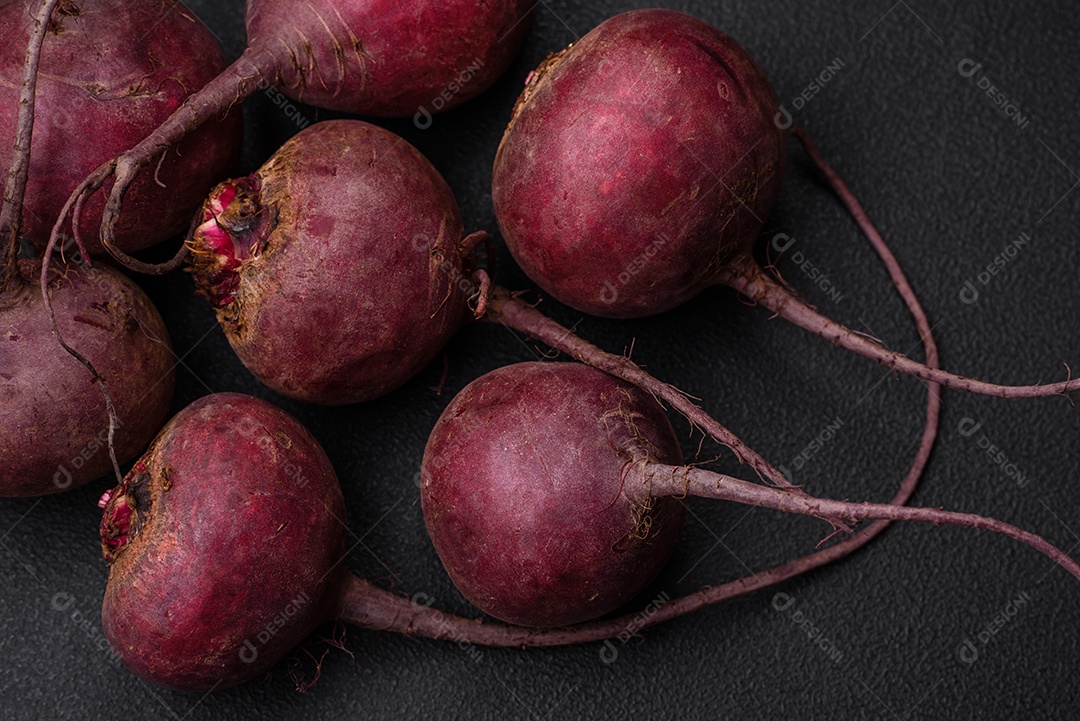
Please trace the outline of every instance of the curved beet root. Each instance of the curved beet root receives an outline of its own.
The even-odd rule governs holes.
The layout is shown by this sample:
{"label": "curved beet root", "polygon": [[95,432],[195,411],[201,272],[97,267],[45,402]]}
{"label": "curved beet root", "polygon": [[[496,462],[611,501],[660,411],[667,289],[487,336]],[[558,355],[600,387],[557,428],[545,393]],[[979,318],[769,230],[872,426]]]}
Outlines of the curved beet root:
{"label": "curved beet root", "polygon": [[353,403],[381,396],[408,380],[437,354],[462,323],[467,310],[466,295],[460,282],[464,257],[468,254],[456,201],[442,177],[416,149],[392,133],[358,120],[317,123],[291,139],[254,175],[215,187],[190,240],[192,271],[200,293],[216,307],[218,319],[238,356],[259,380],[280,393],[306,401],[330,405]]}
{"label": "curved beet root", "polygon": [[263,673],[329,616],[337,596],[345,545],[344,504],[334,471],[320,446],[300,424],[272,405],[240,394],[219,394],[196,401],[171,420],[121,484],[103,497],[102,545],[111,570],[102,608],[103,631],[120,659],[138,675],[159,685],[181,690],[206,690],[233,685]]}
{"label": "curved beet root", "polygon": [[[36,100],[39,119],[34,133],[27,193],[22,218],[22,233],[40,248],[45,246],[71,190],[99,165],[141,140],[227,65],[214,35],[180,2],[173,0],[75,0],[61,3],[52,15],[43,51]],[[192,214],[213,182],[228,174],[238,155],[242,126],[238,108],[223,118],[215,118],[168,151],[154,149],[153,172],[139,179],[126,191],[126,208],[115,228],[115,244],[129,252],[141,250],[186,230]],[[0,49],[0,148],[11,148],[19,105],[17,100],[29,30],[41,0],[15,0],[0,3],[0,26],[12,30]],[[91,254],[104,250],[97,236],[105,204],[103,198],[92,198],[84,205],[77,231]]]}
{"label": "curved beet root", "polygon": [[[631,11],[611,18],[536,69],[520,98],[495,159],[492,188],[498,224],[511,252],[528,276],[553,297],[585,313],[618,318],[646,317],[674,308],[712,285],[724,285],[836,345],[923,380],[982,394],[1016,398],[1059,395],[1080,389],[1080,380],[1032,386],[1005,386],[959,376],[907,358],[819,314],[760,267],[752,257],[752,245],[777,198],[786,157],[782,117],[775,95],[760,69],[740,45],[710,25],[672,10]],[[799,127],[792,133],[866,233],[866,213]]]}
{"label": "curved beet root", "polygon": [[[173,147],[196,128],[261,89],[277,85],[287,97],[323,108],[362,115],[412,117],[421,128],[430,123],[432,114],[450,109],[482,93],[503,73],[523,41],[534,2],[527,0],[424,0],[405,3],[380,2],[376,0],[315,0],[300,4],[279,0],[248,0],[247,11],[248,47],[240,58],[190,98],[149,135],[91,173],[69,197],[65,214],[103,187],[109,177],[115,174],[101,228],[103,243],[120,262],[140,272],[161,272],[161,268],[144,264],[126,254],[114,241],[120,210],[132,181],[166,148]],[[64,220],[62,215],[52,230],[57,235]]]}
{"label": "curved beet root", "polygon": [[[678,528],[666,528],[662,504],[687,496],[709,497],[790,512],[849,520],[882,519],[951,524],[994,531],[1036,548],[1080,579],[1080,565],[1040,537],[997,520],[934,509],[820,499],[759,485],[694,467],[664,462],[675,440],[669,427],[658,436],[660,408],[648,394],[595,369],[567,363],[523,363],[494,370],[467,386],[444,411],[429,440],[422,467],[421,496],[429,533],[446,569],[464,596],[492,615],[527,626],[590,619],[614,607],[594,604],[640,588],[666,559]],[[625,552],[650,553],[649,560],[623,565]],[[612,570],[611,575],[595,575],[599,568]]]}

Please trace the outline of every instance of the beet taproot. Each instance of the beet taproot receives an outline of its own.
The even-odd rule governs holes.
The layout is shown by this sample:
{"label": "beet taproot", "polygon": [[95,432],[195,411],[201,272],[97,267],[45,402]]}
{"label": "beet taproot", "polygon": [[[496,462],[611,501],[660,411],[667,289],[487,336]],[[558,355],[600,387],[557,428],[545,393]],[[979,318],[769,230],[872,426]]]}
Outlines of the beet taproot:
{"label": "beet taproot", "polygon": [[530,77],[499,147],[492,180],[493,199],[500,229],[515,260],[542,289],[572,307],[594,315],[625,318],[652,315],[677,307],[716,282],[716,271],[749,249],[778,198],[786,156],[785,133],[773,123],[777,100],[761,69],[733,39],[707,24],[672,10],[645,10],[616,15],[540,66]]}
{"label": "beet taproot", "polygon": [[344,503],[335,473],[319,444],[299,423],[272,405],[244,395],[224,393],[198,399],[171,420],[120,485],[103,496],[102,548],[111,570],[102,608],[103,631],[119,658],[138,675],[160,685],[187,691],[232,685],[264,672],[328,617],[340,577],[333,572],[345,553]]}
{"label": "beet taproot", "polygon": [[[0,496],[26,496],[50,494],[74,488],[101,477],[111,469],[107,441],[109,421],[104,399],[91,374],[58,346],[36,285],[41,263],[23,259],[17,275],[0,297]],[[139,455],[167,419],[175,381],[174,360],[165,323],[144,292],[120,272],[104,267],[54,268],[50,294],[63,335],[90,360],[107,383],[118,415],[115,444],[118,461],[124,463]]]}

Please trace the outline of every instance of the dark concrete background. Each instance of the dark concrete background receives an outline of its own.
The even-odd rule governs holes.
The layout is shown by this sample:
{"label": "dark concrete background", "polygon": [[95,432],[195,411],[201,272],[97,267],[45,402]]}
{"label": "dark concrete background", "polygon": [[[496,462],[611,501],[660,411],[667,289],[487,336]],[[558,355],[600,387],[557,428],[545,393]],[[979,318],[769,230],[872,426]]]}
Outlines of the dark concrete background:
{"label": "dark concrete background", "polygon": [[[345,652],[329,651],[314,689],[295,692],[286,661],[270,677],[202,698],[152,689],[110,659],[101,636],[99,608],[107,574],[96,539],[102,481],[63,496],[0,502],[0,719],[523,718],[731,717],[740,718],[1067,718],[1080,700],[1072,673],[1080,657],[1080,583],[1026,547],[978,531],[920,526],[894,527],[867,548],[833,567],[646,631],[603,663],[599,645],[540,651],[490,650],[348,630]],[[1075,127],[1079,27],[1069,2],[776,2],[665,2],[711,22],[739,40],[761,64],[781,99],[855,190],[892,245],[935,325],[946,368],[1010,383],[1062,379],[1065,361],[1080,364],[1077,216],[1080,154]],[[822,433],[833,437],[794,473],[817,494],[886,501],[906,469],[921,431],[925,387],[831,346],[717,289],[662,317],[632,322],[598,321],[547,301],[543,308],[612,352],[634,346],[634,357],[661,377],[700,397],[704,406],[769,459],[788,466]],[[383,401],[326,410],[283,399],[262,388],[240,365],[185,273],[144,282],[169,324],[181,362],[175,410],[211,391],[243,391],[274,401],[299,417],[323,443],[342,479],[356,545],[347,562],[356,573],[404,592],[429,594],[441,608],[473,615],[444,574],[423,528],[416,477],[425,439],[443,406],[467,382],[502,364],[534,358],[539,349],[494,326],[467,327],[447,349],[449,373],[443,396],[431,392],[442,372],[441,361]],[[1061,398],[1014,402],[947,391],[939,443],[915,503],[993,515],[1044,535],[1068,551],[1080,541],[1080,411]],[[797,241],[778,268],[820,310],[903,351],[916,347],[913,327],[876,256],[792,143],[782,197],[762,236],[787,233]],[[647,2],[539,2],[526,47],[505,78],[486,96],[420,130],[407,121],[383,123],[419,147],[444,174],[460,201],[467,228],[495,231],[488,180],[497,143],[523,79],[540,60],[612,15]],[[672,597],[810,552],[822,534],[822,524],[765,511],[691,500],[688,526],[676,557],[638,605],[663,593]],[[248,131],[241,173],[254,169],[298,128],[265,94],[246,102]],[[241,1],[190,3],[236,58],[244,41]],[[983,284],[978,275],[1023,233],[1031,240]],[[979,84],[985,76],[1025,119],[1020,124],[1002,114]],[[837,58],[843,65],[800,110],[794,100]],[[499,280],[515,289],[531,287],[500,247]],[[325,645],[314,641],[291,661],[309,679]],[[796,251],[836,288],[831,295],[798,268]],[[699,440],[675,417],[689,456]],[[980,291],[974,304],[960,296],[968,280]],[[334,115],[303,107],[300,113],[311,122]],[[959,71],[965,59],[983,65],[971,78]],[[795,602],[780,612],[777,591]]]}

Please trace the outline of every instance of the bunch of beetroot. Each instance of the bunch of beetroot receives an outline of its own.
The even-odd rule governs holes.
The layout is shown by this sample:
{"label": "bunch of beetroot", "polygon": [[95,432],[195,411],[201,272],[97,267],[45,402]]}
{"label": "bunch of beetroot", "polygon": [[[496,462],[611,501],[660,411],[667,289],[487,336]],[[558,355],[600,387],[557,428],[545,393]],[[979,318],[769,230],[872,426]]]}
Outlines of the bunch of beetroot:
{"label": "bunch of beetroot", "polygon": [[[398,9],[371,0],[293,5],[272,0],[248,2],[248,49],[228,68],[206,30],[178,3],[50,0],[0,4],[9,27],[33,17],[27,39],[0,54],[4,72],[18,72],[17,116],[0,114],[15,149],[0,218],[4,256],[0,271],[0,358],[5,402],[0,412],[0,495],[44,495],[117,471],[118,484],[102,496],[101,544],[110,572],[102,613],[104,633],[120,659],[143,679],[172,689],[209,692],[264,674],[324,620],[339,619],[368,628],[496,646],[546,646],[609,638],[625,627],[619,619],[599,620],[636,596],[666,564],[683,530],[685,496],[699,496],[818,517],[845,539],[790,564],[678,599],[651,623],[789,578],[849,554],[895,519],[991,530],[1034,547],[1080,579],[1080,565],[1043,539],[997,519],[905,505],[927,463],[939,421],[939,383],[997,395],[1034,396],[1071,391],[1079,382],[1008,388],[941,372],[928,320],[892,256],[854,198],[801,131],[795,133],[880,253],[917,324],[927,359],[916,363],[819,316],[753,262],[751,246],[777,199],[786,156],[775,95],[758,66],[730,37],[675,11],[647,10],[616,16],[547,61],[530,77],[498,152],[491,186],[499,225],[515,260],[544,291],[579,310],[624,319],[676,308],[710,285],[726,284],[837,344],[929,381],[926,427],[913,465],[891,505],[821,499],[798,487],[687,397],[623,357],[603,352],[493,283],[474,252],[490,238],[466,233],[453,193],[435,168],[403,138],[358,119],[320,122],[292,138],[253,174],[224,181],[238,150],[239,117],[231,106],[268,83],[318,107],[379,116],[426,117],[480,94],[503,72],[525,35],[529,2],[422,2]],[[478,609],[510,625],[454,617],[378,588],[345,569],[346,515],[338,478],[318,441],[296,420],[265,401],[234,393],[212,394],[189,405],[162,428],[171,401],[174,363],[163,321],[132,281],[87,256],[103,250],[129,268],[159,273],[184,262],[241,362],[267,387],[293,399],[323,405],[357,403],[389,394],[427,366],[470,318],[506,325],[583,362],[507,365],[476,380],[451,401],[430,436],[421,467],[422,510],[433,543],[455,585]],[[685,463],[662,400],[756,471],[755,483]],[[186,228],[189,234],[173,262],[154,267],[129,255]],[[95,127],[115,129],[93,153],[72,139]],[[140,28],[161,23],[160,46],[123,42]],[[623,278],[625,269],[645,254],[656,272]],[[41,258],[18,259],[23,238],[45,251]],[[102,62],[70,67],[93,52]],[[83,262],[53,256],[61,247]],[[142,454],[125,475],[119,467]]]}

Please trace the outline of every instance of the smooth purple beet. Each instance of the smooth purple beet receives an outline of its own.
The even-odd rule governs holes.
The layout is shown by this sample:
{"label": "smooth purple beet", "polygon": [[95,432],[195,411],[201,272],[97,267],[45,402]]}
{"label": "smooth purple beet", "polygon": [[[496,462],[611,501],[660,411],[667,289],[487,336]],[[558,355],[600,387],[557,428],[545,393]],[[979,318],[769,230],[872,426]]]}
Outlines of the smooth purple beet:
{"label": "smooth purple beet", "polygon": [[492,186],[498,223],[511,253],[529,277],[555,298],[583,312],[610,317],[642,317],[675,308],[716,282],[716,270],[748,251],[776,201],[785,163],[785,134],[773,123],[777,99],[759,67],[734,40],[706,23],[670,10],[641,10],[612,17],[536,69],[519,101],[496,156]]}
{"label": "smooth purple beet", "polygon": [[111,570],[102,608],[103,631],[118,657],[139,676],[163,687],[191,691],[228,687],[263,673],[329,616],[340,589],[346,530],[343,499],[333,468],[316,440],[294,419],[268,403],[241,394],[223,393],[199,399],[172,419],[120,485],[103,497],[102,548]]}
{"label": "smooth purple beet", "polygon": [[[54,11],[42,52],[36,103],[39,120],[34,129],[30,172],[21,230],[37,246],[44,247],[72,189],[98,166],[143,139],[189,97],[227,66],[215,36],[180,2],[173,0],[64,0]],[[240,150],[241,119],[238,107],[224,118],[216,117],[168,152],[159,166],[163,148],[155,149],[150,170],[127,190],[124,211],[116,228],[115,243],[129,253],[160,242],[187,229],[190,218],[212,184],[228,174]],[[0,26],[10,30],[0,47],[0,148],[12,148],[18,110],[18,93],[29,32],[41,0],[0,0]],[[79,227],[89,253],[102,252],[98,233],[105,202],[98,196],[84,206]]]}
{"label": "smooth purple beet", "polygon": [[[111,468],[107,447],[109,421],[102,393],[87,370],[56,343],[37,286],[40,262],[23,259],[5,291],[0,289],[0,496],[28,496],[49,494],[80,486],[107,473]],[[121,464],[139,455],[167,418],[173,392],[175,360],[163,320],[143,291],[119,272],[105,267],[53,267],[50,289],[59,327],[67,340],[92,362],[107,384],[118,414],[115,448]]]}
{"label": "smooth purple beet", "polygon": [[680,501],[669,498],[639,504],[619,492],[618,482],[628,460],[641,454],[661,463],[681,464],[681,452],[667,417],[657,404],[647,405],[645,392],[585,365],[532,363],[503,367],[471,383],[449,404],[429,437],[421,472],[421,499],[429,534],[450,577],[468,600],[488,614],[511,623],[533,626],[559,626],[588,621],[620,607],[648,584],[668,560],[682,531],[685,511]]}
{"label": "smooth purple beet", "polygon": [[290,140],[254,175],[221,184],[213,191],[190,241],[192,269],[199,291],[215,306],[222,328],[243,363],[261,382],[290,397],[322,404],[347,404],[378,397],[399,386],[429,362],[462,324],[467,308],[465,287],[460,281],[467,248],[462,245],[462,223],[455,199],[442,177],[414,147],[390,132],[354,119],[316,123]]}

